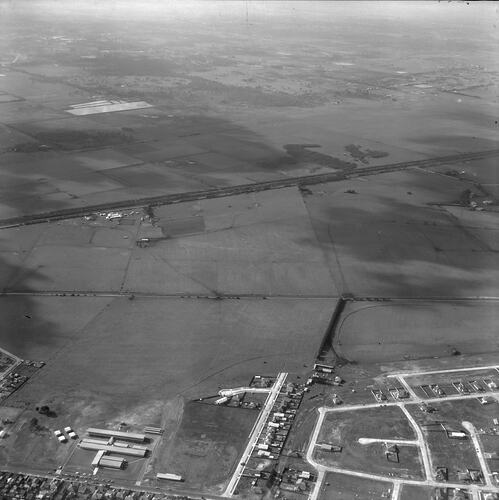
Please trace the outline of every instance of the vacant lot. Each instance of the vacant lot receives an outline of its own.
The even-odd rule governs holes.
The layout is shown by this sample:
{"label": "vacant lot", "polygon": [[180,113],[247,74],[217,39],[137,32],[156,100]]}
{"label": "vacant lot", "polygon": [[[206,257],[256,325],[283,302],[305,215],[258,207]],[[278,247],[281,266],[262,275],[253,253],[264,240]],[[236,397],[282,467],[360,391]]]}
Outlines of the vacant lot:
{"label": "vacant lot", "polygon": [[185,407],[182,423],[173,442],[159,450],[154,461],[153,472],[172,472],[180,474],[185,478],[186,486],[197,488],[204,488],[217,492],[221,491],[241,455],[250,431],[259,412],[255,411],[189,402]]}
{"label": "vacant lot", "polygon": [[434,488],[423,486],[407,485],[403,485],[401,492],[402,497],[405,500],[431,500],[434,498],[435,490]]}
{"label": "vacant lot", "polygon": [[360,444],[359,438],[415,440],[414,433],[403,412],[397,407],[382,407],[370,409],[361,409],[357,411],[339,412],[330,412],[325,420],[319,436],[318,442],[324,442],[343,446],[342,452],[327,452],[316,449],[315,456],[318,461],[326,465],[332,465],[346,469],[383,475],[394,474],[398,477],[415,478],[422,478],[422,473],[418,448],[414,446],[399,445],[398,461],[393,459],[389,461],[385,454],[385,447],[383,443]]}
{"label": "vacant lot", "polygon": [[449,356],[453,347],[465,354],[472,354],[496,351],[499,345],[495,326],[497,314],[496,302],[482,301],[394,301],[379,303],[357,303],[347,304],[339,324],[334,342],[335,348],[340,355],[350,360],[361,362],[390,361],[437,356]]}
{"label": "vacant lot", "polygon": [[497,413],[497,402],[482,406],[476,399],[431,404],[437,409],[434,414],[423,413],[415,404],[407,407],[418,423],[422,425],[429,445],[432,457],[432,462],[435,467],[448,467],[449,481],[457,481],[457,472],[472,469],[480,470],[478,459],[472,442],[469,438],[464,440],[454,439],[449,439],[440,423],[448,430],[463,430],[462,421],[469,421],[478,429],[489,428],[493,425],[492,421]]}
{"label": "vacant lot", "polygon": [[361,498],[368,500],[376,500],[389,497],[392,487],[392,483],[373,480],[334,473],[328,473],[325,477],[319,499],[326,500],[332,498],[340,500],[353,500]]}
{"label": "vacant lot", "polygon": [[445,387],[449,389],[449,392],[446,391],[447,394],[457,394],[458,392],[456,388],[452,386],[452,382],[462,382],[468,386],[470,392],[473,388],[465,383],[467,382],[474,381],[478,381],[480,386],[485,389],[487,387],[481,382],[485,379],[492,380],[499,384],[499,374],[497,370],[493,368],[486,368],[484,369],[473,369],[465,371],[450,372],[444,373],[438,373],[417,375],[406,377],[407,382],[414,387],[421,385],[436,384],[443,388]]}

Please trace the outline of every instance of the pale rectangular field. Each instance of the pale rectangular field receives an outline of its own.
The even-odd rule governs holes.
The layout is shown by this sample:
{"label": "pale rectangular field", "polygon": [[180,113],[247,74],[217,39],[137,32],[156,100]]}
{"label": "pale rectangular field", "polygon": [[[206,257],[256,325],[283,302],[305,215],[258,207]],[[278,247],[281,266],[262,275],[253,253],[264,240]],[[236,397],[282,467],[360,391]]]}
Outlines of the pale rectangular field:
{"label": "pale rectangular field", "polygon": [[70,106],[70,108],[65,111],[71,114],[78,116],[83,116],[95,114],[141,109],[152,107],[153,106],[144,101],[128,102],[114,102],[110,102],[88,103]]}

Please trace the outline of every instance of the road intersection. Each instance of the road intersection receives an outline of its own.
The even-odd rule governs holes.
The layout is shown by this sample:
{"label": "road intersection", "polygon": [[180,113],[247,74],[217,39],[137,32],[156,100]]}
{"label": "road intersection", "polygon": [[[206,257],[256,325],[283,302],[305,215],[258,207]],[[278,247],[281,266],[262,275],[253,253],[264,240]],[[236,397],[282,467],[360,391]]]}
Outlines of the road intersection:
{"label": "road intersection", "polygon": [[[309,496],[309,500],[317,500],[320,496],[324,479],[328,472],[348,475],[356,477],[392,483],[391,500],[397,500],[401,499],[401,491],[404,484],[411,485],[428,486],[436,488],[451,488],[468,490],[474,500],[480,499],[482,493],[499,493],[499,485],[495,484],[483,452],[479,437],[474,426],[469,422],[462,422],[463,427],[468,431],[481,466],[485,484],[467,484],[438,481],[434,477],[431,455],[428,445],[421,428],[405,405],[412,405],[429,401],[419,397],[404,378],[411,376],[440,374],[457,372],[461,373],[473,371],[494,369],[499,371],[497,365],[492,366],[465,368],[450,370],[439,370],[424,372],[410,372],[388,375],[393,378],[397,378],[406,389],[411,397],[403,401],[399,401],[318,408],[318,418],[311,436],[306,455],[306,461],[317,470],[318,475],[316,484]],[[416,446],[418,447],[424,471],[425,479],[420,480],[397,478],[325,465],[317,461],[314,456],[315,450],[323,423],[328,414],[333,414],[338,412],[353,411],[369,408],[381,408],[387,406],[398,406],[403,412],[413,428],[417,438],[416,440],[394,440],[363,438],[358,439],[361,444],[368,444],[372,442],[385,442]],[[477,398],[477,394],[459,394],[430,398],[432,403],[437,402],[463,400]],[[499,393],[495,391],[480,392],[480,397],[491,397],[499,401]]]}

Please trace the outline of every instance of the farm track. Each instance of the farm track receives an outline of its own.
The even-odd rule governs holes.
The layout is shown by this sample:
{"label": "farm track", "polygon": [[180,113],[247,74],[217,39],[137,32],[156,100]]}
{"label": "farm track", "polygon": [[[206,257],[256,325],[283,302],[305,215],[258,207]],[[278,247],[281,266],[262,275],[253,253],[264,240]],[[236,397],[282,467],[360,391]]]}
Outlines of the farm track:
{"label": "farm track", "polygon": [[59,210],[4,219],[0,219],[0,229],[47,222],[57,220],[80,217],[94,212],[125,209],[146,206],[155,206],[194,201],[205,199],[225,197],[255,192],[298,186],[302,186],[339,181],[347,179],[403,170],[414,167],[421,168],[428,168],[454,162],[468,161],[499,156],[499,149],[458,154],[370,167],[361,167],[354,170],[288,178],[270,181],[216,188],[198,191],[170,194],[126,200]]}

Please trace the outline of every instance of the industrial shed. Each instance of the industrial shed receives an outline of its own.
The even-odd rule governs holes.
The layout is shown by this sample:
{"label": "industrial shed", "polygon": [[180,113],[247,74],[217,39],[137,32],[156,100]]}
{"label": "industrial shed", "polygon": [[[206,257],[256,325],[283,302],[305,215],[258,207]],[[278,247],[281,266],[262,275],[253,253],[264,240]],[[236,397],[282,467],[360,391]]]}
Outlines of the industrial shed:
{"label": "industrial shed", "polygon": [[143,443],[147,441],[147,437],[143,434],[127,432],[105,429],[93,428],[89,428],[87,431],[88,435],[91,436],[103,438],[108,438],[112,437],[128,441]]}
{"label": "industrial shed", "polygon": [[142,458],[145,457],[148,450],[146,449],[139,449],[135,448],[117,447],[116,446],[99,444],[84,440],[78,445],[83,449],[99,451],[99,450],[103,450],[107,452],[123,455],[133,456]]}
{"label": "industrial shed", "polygon": [[124,469],[127,463],[125,459],[121,458],[107,456],[103,456],[99,462],[99,466],[109,468],[118,469]]}

